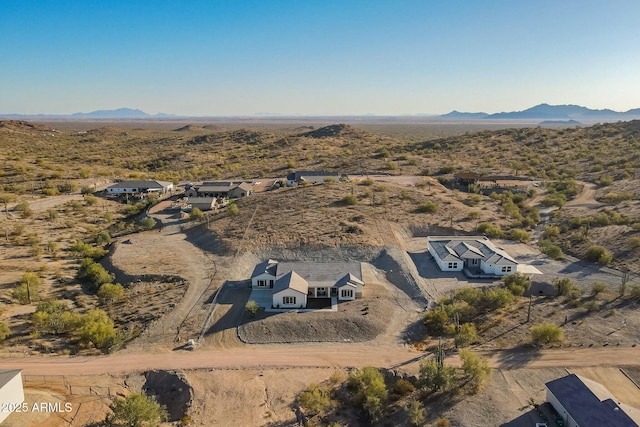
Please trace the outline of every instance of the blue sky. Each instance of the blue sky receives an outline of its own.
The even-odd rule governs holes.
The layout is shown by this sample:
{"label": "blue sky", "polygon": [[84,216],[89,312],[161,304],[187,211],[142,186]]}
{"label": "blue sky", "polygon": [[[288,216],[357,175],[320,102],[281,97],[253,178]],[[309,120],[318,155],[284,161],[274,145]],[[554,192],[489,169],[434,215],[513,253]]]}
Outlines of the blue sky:
{"label": "blue sky", "polygon": [[493,0],[343,1],[277,0],[128,1],[2,0],[0,14],[0,113],[71,113],[124,107],[186,115],[249,115],[257,113],[310,115],[371,114],[441,114],[452,110],[493,112],[521,110],[542,102],[624,110],[640,107],[640,30],[637,23],[640,12],[638,0]]}

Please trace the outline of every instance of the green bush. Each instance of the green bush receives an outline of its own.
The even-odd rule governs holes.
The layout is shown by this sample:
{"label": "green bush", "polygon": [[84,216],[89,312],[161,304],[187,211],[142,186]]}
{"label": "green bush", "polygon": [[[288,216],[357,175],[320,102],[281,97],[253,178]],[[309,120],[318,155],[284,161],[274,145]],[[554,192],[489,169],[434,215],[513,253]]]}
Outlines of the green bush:
{"label": "green bush", "polygon": [[490,238],[499,238],[503,237],[504,233],[501,228],[497,225],[492,224],[487,222],[485,222],[478,225],[478,232]]}
{"label": "green bush", "polygon": [[607,265],[611,263],[613,256],[607,249],[601,246],[597,245],[593,245],[588,248],[585,254],[586,259],[603,265]]}
{"label": "green bush", "polygon": [[505,286],[513,295],[517,296],[521,296],[525,294],[530,288],[531,282],[528,277],[521,273],[514,273],[516,274],[506,276],[504,279]]}
{"label": "green bush", "polygon": [[249,300],[251,301],[248,301],[245,307],[246,311],[250,314],[251,317],[255,317],[259,310],[260,310],[260,306],[253,300]]}
{"label": "green bush", "polygon": [[477,335],[477,331],[475,325],[472,323],[465,323],[460,326],[459,330],[456,334],[454,340],[456,347],[466,347],[476,342],[478,338]]}
{"label": "green bush", "polygon": [[592,284],[591,289],[591,295],[596,296],[603,292],[607,290],[607,283],[597,281]]}
{"label": "green bush", "polygon": [[313,416],[321,413],[331,406],[332,402],[330,394],[330,390],[324,387],[321,387],[317,384],[311,384],[307,389],[300,394],[299,399],[300,406],[305,410],[307,414]]}
{"label": "green bush", "polygon": [[11,332],[9,326],[4,322],[0,322],[0,342],[4,341],[10,334]]}
{"label": "green bush", "polygon": [[530,241],[533,235],[525,230],[520,229],[516,228],[509,231],[509,238],[512,240],[524,243]]}
{"label": "green bush", "polygon": [[142,228],[146,230],[150,230],[154,228],[156,224],[156,222],[153,218],[149,217],[146,217],[140,221],[140,224]]}
{"label": "green bush", "polygon": [[342,198],[342,202],[346,205],[356,205],[357,203],[357,198],[355,195],[351,194],[347,195]]}
{"label": "green bush", "polygon": [[402,397],[410,394],[414,392],[415,388],[412,383],[404,379],[398,379],[394,385],[392,392],[394,395]]}
{"label": "green bush", "polygon": [[471,385],[472,389],[476,393],[480,391],[485,383],[489,380],[492,370],[488,363],[488,359],[479,357],[477,354],[467,349],[463,349],[460,353],[460,358],[462,362],[462,368],[465,374],[469,379],[469,384]]}
{"label": "green bush", "polygon": [[113,280],[113,275],[108,272],[101,264],[95,262],[90,258],[86,258],[82,260],[77,276],[80,279],[84,279],[89,285],[91,290],[96,291],[105,283],[111,283]]}
{"label": "green bush", "polygon": [[544,345],[560,343],[564,340],[563,330],[558,326],[552,323],[544,323],[531,327],[531,339],[534,344]]}
{"label": "green bush", "polygon": [[204,214],[201,209],[200,209],[196,207],[192,209],[189,215],[189,219],[192,221],[198,221],[203,219],[204,218]]}
{"label": "green bush", "polygon": [[86,345],[91,344],[97,348],[101,349],[105,349],[113,345],[116,335],[114,324],[105,311],[98,309],[92,309],[81,318],[80,337],[81,341]]}
{"label": "green bush", "polygon": [[132,393],[123,398],[117,397],[110,407],[112,414],[107,417],[107,425],[112,426],[152,427],[157,427],[162,422],[169,418],[166,408],[162,406],[154,399],[142,393]]}
{"label": "green bush", "polygon": [[439,204],[433,201],[429,201],[427,202],[419,205],[417,209],[418,212],[423,213],[434,213],[438,211],[439,209]]}
{"label": "green bush", "polygon": [[538,245],[541,249],[542,252],[551,258],[556,260],[560,260],[564,257],[562,249],[558,246],[554,244],[549,240],[545,239],[541,239],[538,243]]}
{"label": "green bush", "polygon": [[99,288],[97,295],[100,303],[109,305],[120,300],[124,297],[124,288],[121,284],[103,283]]}
{"label": "green bush", "polygon": [[444,335],[447,331],[447,325],[449,318],[443,306],[436,309],[426,312],[423,317],[423,321],[426,327],[429,334],[437,336]]}
{"label": "green bush", "polygon": [[347,378],[347,388],[353,395],[353,399],[356,404],[361,405],[371,420],[376,421],[381,415],[388,397],[388,393],[385,385],[384,378],[379,370],[374,367],[367,367],[353,371]]}

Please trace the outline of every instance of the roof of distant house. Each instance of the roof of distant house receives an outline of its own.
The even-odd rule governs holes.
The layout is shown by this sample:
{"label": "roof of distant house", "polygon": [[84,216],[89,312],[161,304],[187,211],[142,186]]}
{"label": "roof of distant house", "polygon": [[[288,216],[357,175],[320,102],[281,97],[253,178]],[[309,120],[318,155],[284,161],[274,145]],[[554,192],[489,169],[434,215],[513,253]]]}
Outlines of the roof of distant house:
{"label": "roof of distant house", "polygon": [[173,182],[168,182],[152,180],[134,180],[130,181],[124,181],[118,182],[108,187],[109,188],[144,188],[148,189],[153,188],[157,188],[161,189],[173,185]]}
{"label": "roof of distant house", "polygon": [[275,294],[284,290],[288,289],[292,289],[306,295],[308,291],[308,282],[298,274],[294,271],[291,271],[275,280],[275,284],[273,289],[273,293]]}
{"label": "roof of distant house", "polygon": [[549,382],[545,385],[568,412],[578,425],[585,427],[638,427],[638,425],[613,399],[609,398],[602,400],[596,396],[596,395],[580,377],[574,374],[569,375]]}
{"label": "roof of distant house", "polygon": [[430,236],[428,239],[429,245],[433,248],[440,259],[444,261],[462,261],[465,259],[480,259],[487,263],[497,265],[513,265],[518,263],[513,258],[502,249],[497,247],[487,238],[483,236],[470,236],[466,237],[450,236]]}
{"label": "roof of distant house", "polygon": [[351,286],[355,287],[358,285],[364,285],[364,282],[363,282],[358,278],[351,273],[348,273],[345,275],[336,282],[335,287]]}
{"label": "roof of distant house", "polygon": [[20,369],[13,369],[11,370],[0,370],[0,389],[15,377],[20,374],[22,370]]}
{"label": "roof of distant house", "polygon": [[287,175],[287,180],[291,181],[304,180],[311,183],[316,182],[323,182],[327,178],[338,178],[339,176],[338,172],[322,171],[297,171],[291,173]]}

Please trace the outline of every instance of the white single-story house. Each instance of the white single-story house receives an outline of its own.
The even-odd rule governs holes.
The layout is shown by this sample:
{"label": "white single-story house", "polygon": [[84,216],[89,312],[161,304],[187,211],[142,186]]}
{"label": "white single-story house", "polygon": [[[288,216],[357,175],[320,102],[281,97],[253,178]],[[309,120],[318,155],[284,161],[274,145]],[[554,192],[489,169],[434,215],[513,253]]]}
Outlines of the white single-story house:
{"label": "white single-story house", "polygon": [[121,181],[111,186],[106,189],[107,194],[113,195],[126,194],[133,194],[156,193],[161,194],[171,192],[174,187],[172,182],[168,182],[151,180],[137,180],[135,181]]}
{"label": "white single-story house", "polygon": [[191,209],[197,208],[203,211],[207,211],[215,209],[218,200],[214,197],[187,197],[187,204],[191,205]]}
{"label": "white single-story house", "polygon": [[502,249],[496,247],[486,236],[469,236],[465,237],[455,236],[431,236],[427,238],[429,252],[433,257],[441,271],[463,271],[464,269],[477,270],[487,275],[502,276],[514,274],[518,271],[518,263]]}
{"label": "white single-story house", "polygon": [[638,427],[640,410],[620,402],[601,384],[575,374],[570,375],[545,383],[547,391],[546,399],[564,420],[566,427]]}
{"label": "white single-story house", "polygon": [[[361,297],[364,285],[360,263],[356,262],[336,262],[332,263],[302,262],[279,262],[269,258],[255,267],[251,277],[251,285],[253,289],[273,289],[273,295],[272,302],[274,307],[285,308],[294,306],[290,304],[305,304],[297,308],[305,308],[308,298],[334,298],[338,301],[349,301]],[[295,297],[295,303],[287,299],[288,304],[281,298],[285,296]],[[294,292],[304,292],[305,296],[303,300]],[[296,287],[291,288],[292,282]],[[291,276],[292,271],[295,275]]]}
{"label": "white single-story house", "polygon": [[2,423],[13,411],[6,410],[6,408],[19,407],[24,401],[24,393],[22,380],[21,369],[15,369],[13,370],[0,370],[0,402],[3,406],[0,409],[0,423]]}
{"label": "white single-story house", "polygon": [[296,171],[298,172],[293,172],[287,175],[287,186],[295,186],[305,182],[309,184],[322,184],[329,180],[338,181],[340,177],[337,172],[319,171]]}
{"label": "white single-story house", "polygon": [[273,307],[278,308],[304,308],[307,304],[308,282],[294,271],[290,271],[276,280],[273,290],[272,298],[273,300]]}
{"label": "white single-story house", "polygon": [[252,184],[244,182],[220,181],[214,182],[204,182],[200,184],[190,184],[188,189],[186,187],[185,195],[188,197],[210,197],[235,199],[248,196],[252,193]]}

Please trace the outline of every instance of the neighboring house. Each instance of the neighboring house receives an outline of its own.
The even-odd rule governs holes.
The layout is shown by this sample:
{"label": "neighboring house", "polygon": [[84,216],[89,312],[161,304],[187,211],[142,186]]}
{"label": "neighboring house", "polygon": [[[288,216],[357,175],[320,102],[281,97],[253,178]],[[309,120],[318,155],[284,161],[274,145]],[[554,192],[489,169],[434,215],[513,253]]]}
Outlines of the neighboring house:
{"label": "neighboring house", "polygon": [[186,197],[204,197],[227,198],[239,198],[247,196],[251,194],[251,184],[243,182],[219,181],[215,182],[204,182],[201,184],[192,184],[185,192]]}
{"label": "neighboring house", "polygon": [[574,374],[551,381],[545,384],[547,391],[546,397],[549,402],[563,419],[566,427],[638,427],[638,410],[628,405],[620,403],[602,384]]}
{"label": "neighboring house", "polygon": [[478,184],[479,180],[482,178],[479,174],[471,172],[462,172],[460,173],[454,174],[454,185],[456,186],[467,187],[472,184]]}
{"label": "neighboring house", "polygon": [[[272,300],[273,307],[286,308],[290,307],[303,308],[307,305],[307,298],[334,298],[339,301],[348,301],[361,297],[364,285],[360,263],[354,262],[319,263],[313,262],[280,262],[270,259],[257,265],[251,275],[252,289],[273,289]],[[295,297],[295,301],[290,299],[283,300],[284,296]],[[299,292],[304,292],[304,299],[299,298]]]}
{"label": "neighboring house", "polygon": [[276,280],[275,285],[273,289],[272,300],[273,307],[278,308],[304,308],[307,304],[307,298],[309,283],[294,271],[290,271]]}
{"label": "neighboring house", "polygon": [[203,211],[207,211],[215,209],[218,200],[214,197],[188,197],[187,204],[191,205],[191,209],[197,208]]}
{"label": "neighboring house", "polygon": [[288,186],[293,186],[298,185],[304,182],[311,184],[320,184],[324,183],[328,180],[338,181],[340,177],[337,172],[319,171],[299,171],[288,174],[286,178]]}
{"label": "neighboring house", "polygon": [[0,370],[0,402],[3,406],[0,410],[0,423],[2,423],[13,411],[2,410],[6,407],[17,407],[24,402],[24,395],[21,371],[19,368],[14,370]]}
{"label": "neighboring house", "polygon": [[466,269],[471,272],[479,272],[486,275],[501,276],[513,274],[518,271],[518,263],[502,249],[495,247],[489,239],[483,236],[470,236],[466,237],[452,236],[432,236],[427,238],[429,252],[432,256],[442,271],[462,271]]}
{"label": "neighboring house", "polygon": [[136,195],[134,194],[156,193],[161,194],[171,192],[174,187],[172,182],[157,181],[151,180],[144,181],[121,181],[111,186],[106,189],[107,194],[116,195],[123,194]]}

